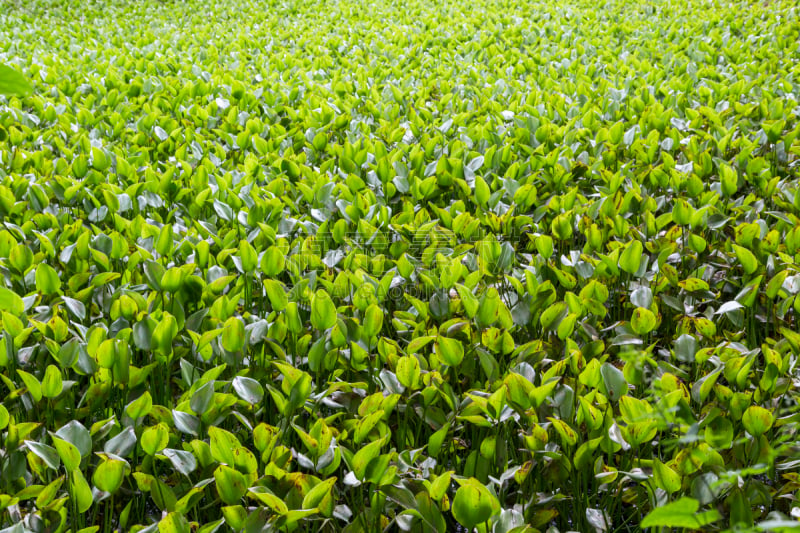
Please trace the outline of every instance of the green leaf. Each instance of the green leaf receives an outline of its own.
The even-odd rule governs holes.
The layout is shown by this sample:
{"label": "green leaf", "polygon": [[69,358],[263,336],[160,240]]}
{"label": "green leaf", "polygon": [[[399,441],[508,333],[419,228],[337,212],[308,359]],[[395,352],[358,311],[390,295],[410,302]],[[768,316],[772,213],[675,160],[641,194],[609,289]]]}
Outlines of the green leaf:
{"label": "green leaf", "polygon": [[464,346],[459,340],[446,337],[438,336],[436,342],[436,351],[443,362],[452,367],[455,367],[461,364],[464,356]]}
{"label": "green leaf", "polygon": [[618,401],[623,395],[627,393],[628,385],[622,371],[618,369],[610,363],[606,362],[601,365],[600,371],[608,397],[613,401]]}
{"label": "green leaf", "polygon": [[71,314],[81,321],[85,320],[86,316],[86,308],[84,304],[80,301],[75,299],[64,296],[62,296],[62,300]]}
{"label": "green leaf", "polygon": [[755,437],[759,437],[771,428],[774,422],[774,416],[770,411],[760,406],[754,405],[747,408],[742,415],[742,423],[749,434]]}
{"label": "green leaf", "polygon": [[173,410],[172,413],[176,429],[181,432],[194,436],[198,436],[200,427],[200,420],[192,414],[180,411]]}
{"label": "green leaf", "polygon": [[50,446],[38,442],[26,440],[24,442],[30,451],[40,458],[50,468],[57,471],[61,463],[57,450]]}
{"label": "green leaf", "polygon": [[210,441],[211,452],[214,459],[219,462],[231,466],[235,465],[235,457],[232,451],[242,445],[233,434],[225,430],[212,425],[208,430]]}
{"label": "green leaf", "polygon": [[44,508],[52,502],[59,493],[59,491],[65,480],[65,476],[62,475],[44,487],[35,500],[37,507]]}
{"label": "green leaf", "polygon": [[547,398],[551,397],[552,392],[559,383],[559,378],[552,378],[538,387],[534,387],[529,391],[528,396],[529,402],[536,408],[540,407],[544,403]]}
{"label": "green leaf", "polygon": [[197,468],[197,461],[192,453],[184,450],[165,448],[162,452],[163,455],[167,457],[175,469],[183,475],[188,476]]}
{"label": "green leaf", "polygon": [[365,311],[364,320],[362,327],[366,338],[369,339],[376,336],[381,330],[383,323],[384,311],[375,304],[370,304]]}
{"label": "green leaf", "polygon": [[451,425],[448,421],[428,439],[427,448],[428,454],[432,457],[437,457],[441,450],[445,440],[450,430]]}
{"label": "green leaf", "polygon": [[440,501],[448,491],[451,482],[453,471],[447,471],[442,474],[437,476],[431,484],[429,488],[429,493],[432,499],[436,501]]}
{"label": "green leaf", "polygon": [[80,513],[84,513],[93,505],[93,494],[90,486],[79,469],[75,469],[69,472],[70,488],[70,495],[76,503],[78,512]]}
{"label": "green leaf", "polygon": [[157,324],[151,317],[148,317],[143,320],[133,325],[133,339],[135,347],[141,350],[149,351],[152,347],[152,341],[153,333]]}
{"label": "green leaf", "polygon": [[154,261],[147,261],[144,265],[144,271],[147,282],[154,290],[161,291],[162,289],[162,281],[166,273],[166,270],[163,265]]}
{"label": "green leaf", "polygon": [[691,394],[693,400],[702,405],[712,390],[717,381],[718,378],[722,371],[722,367],[721,367],[707,374],[698,380],[692,385]]}
{"label": "green leaf", "polygon": [[269,246],[262,256],[260,266],[262,271],[266,276],[271,277],[279,275],[285,269],[285,255],[282,250],[275,246]]}
{"label": "green leaf", "polygon": [[152,333],[152,343],[156,353],[164,357],[169,357],[172,353],[172,344],[177,335],[179,330],[177,322],[174,316],[168,313],[164,313],[164,315],[158,323]]}
{"label": "green leaf", "polygon": [[698,529],[721,519],[720,513],[716,510],[707,511],[702,513],[697,513],[699,506],[699,502],[693,498],[683,497],[682,498],[655,509],[646,516],[641,523],[641,527],[645,528],[654,527],[665,527]]}
{"label": "green leaf", "polygon": [[671,494],[680,490],[681,486],[681,479],[679,474],[661,462],[658,458],[653,458],[653,480],[656,486],[657,487],[665,490]]}
{"label": "green leaf", "polygon": [[697,339],[691,335],[687,334],[681,334],[674,342],[674,351],[676,358],[680,361],[688,363],[693,363],[697,352]]}
{"label": "green leaf", "polygon": [[111,454],[120,457],[126,457],[134,450],[137,442],[137,437],[132,427],[128,427],[106,442],[104,446],[104,452],[107,454]]}
{"label": "green leaf", "polygon": [[410,356],[405,356],[400,358],[397,363],[396,374],[398,379],[403,386],[413,390],[418,386],[421,373],[419,361],[414,355]]}
{"label": "green leaf", "polygon": [[237,395],[243,400],[254,405],[260,403],[264,395],[264,390],[261,384],[254,379],[242,376],[238,376],[233,379],[232,384]]}
{"label": "green leaf", "polygon": [[689,224],[694,213],[693,207],[684,200],[679,198],[674,202],[672,213],[672,217],[675,223],[682,226],[685,226]]}
{"label": "green leaf", "polygon": [[34,258],[33,253],[30,248],[22,244],[18,244],[11,249],[8,256],[8,263],[21,274],[26,274],[33,263]]}
{"label": "green leaf", "polygon": [[36,270],[35,279],[37,289],[46,295],[50,295],[58,293],[61,287],[61,282],[55,269],[45,263],[40,263]]}
{"label": "green leaf", "polygon": [[631,327],[637,335],[645,335],[651,332],[655,328],[657,321],[656,316],[648,309],[642,307],[638,307],[634,311],[631,321]]}
{"label": "green leaf", "polygon": [[271,306],[276,311],[281,311],[287,308],[288,302],[287,294],[283,284],[274,280],[268,279],[264,281],[264,287]]}
{"label": "green leaf", "polygon": [[33,399],[37,404],[43,397],[41,385],[38,379],[31,374],[18,368],[17,372],[24,384],[26,389]]}
{"label": "green leaf", "polygon": [[569,313],[560,321],[556,329],[557,337],[563,341],[570,337],[574,330],[575,324],[577,321],[578,315],[574,313]]}
{"label": "green leaf", "polygon": [[325,290],[319,289],[314,294],[311,300],[311,321],[313,326],[318,330],[323,331],[333,327],[337,319],[337,313],[336,308],[329,295]]}
{"label": "green leaf", "polygon": [[165,424],[160,423],[155,426],[149,427],[143,431],[139,442],[145,453],[151,456],[159,452],[167,446],[169,439],[169,429]]}
{"label": "green leaf", "polygon": [[721,188],[726,197],[731,197],[738,191],[738,175],[735,169],[729,165],[722,163],[719,168]]}
{"label": "green leaf", "polygon": [[256,251],[253,247],[247,240],[244,239],[239,242],[239,255],[244,272],[249,273],[253,272],[258,265],[258,255]]}
{"label": "green leaf", "polygon": [[459,523],[470,531],[477,526],[486,522],[491,518],[494,513],[494,508],[496,504],[496,500],[484,485],[474,478],[471,478],[467,480],[461,481],[461,485],[456,492],[451,509],[454,517]]}
{"label": "green leaf", "polygon": [[733,246],[736,256],[746,274],[753,274],[758,268],[759,264],[757,259],[751,251],[741,246],[734,244]]}
{"label": "green leaf", "polygon": [[179,291],[183,285],[187,276],[186,272],[183,268],[173,267],[174,268],[167,269],[161,278],[160,285],[163,290],[173,294]]}
{"label": "green leaf", "polygon": [[479,308],[479,300],[470,289],[461,284],[456,284],[455,287],[466,313],[469,318],[474,318]]}
{"label": "green leaf", "polygon": [[158,529],[159,533],[191,533],[192,529],[187,519],[182,514],[175,512],[169,512],[158,524]]}
{"label": "green leaf", "polygon": [[161,480],[157,478],[154,479],[150,490],[151,496],[154,502],[162,511],[174,511],[177,504],[177,499],[172,488]]}
{"label": "green leaf", "polygon": [[247,491],[247,482],[244,475],[232,468],[226,465],[220,465],[214,472],[214,477],[218,493],[223,502],[229,505],[234,505],[240,503],[241,499]]}
{"label": "green leaf", "polygon": [[631,275],[635,274],[638,270],[641,264],[643,250],[643,246],[641,242],[637,240],[632,240],[625,248],[621,254],[619,260],[619,268]]}
{"label": "green leaf", "polygon": [[51,399],[58,397],[61,393],[63,389],[63,382],[61,372],[57,366],[53,365],[48,365],[46,369],[44,377],[42,381],[42,393],[43,397]]}
{"label": "green leaf", "polygon": [[24,311],[25,307],[22,298],[14,292],[4,287],[0,287],[0,311],[6,311],[16,315],[21,315]]}
{"label": "green leaf", "polygon": [[415,353],[435,339],[437,337],[429,336],[421,336],[413,339],[408,345],[406,350],[410,355]]}
{"label": "green leaf", "polygon": [[244,348],[246,341],[246,332],[244,324],[241,318],[233,316],[229,318],[224,324],[221,336],[221,343],[224,349],[229,352],[239,352]]}
{"label": "green leaf", "polygon": [[81,423],[76,420],[72,420],[60,428],[56,433],[56,437],[63,439],[77,448],[82,457],[86,457],[92,450],[92,437],[87,429]]}
{"label": "green leaf", "polygon": [[566,303],[562,301],[563,302],[557,302],[551,305],[541,313],[540,320],[540,324],[545,331],[551,331],[556,329],[561,321],[566,315],[568,311],[568,307]]}
{"label": "green leaf", "polygon": [[477,204],[481,206],[485,206],[489,199],[491,192],[487,184],[484,179],[480,176],[475,176],[475,199]]}
{"label": "green leaf", "polygon": [[4,64],[0,64],[0,94],[8,96],[30,96],[33,92],[33,86],[27,81],[23,75],[14,69]]}
{"label": "green leaf", "polygon": [[619,403],[620,413],[626,424],[631,424],[652,419],[653,417],[652,413],[653,409],[647,401],[632,397],[632,396],[625,395],[620,398]]}
{"label": "green leaf", "polygon": [[548,235],[544,234],[536,237],[535,241],[535,245],[539,254],[543,256],[545,259],[549,259],[552,255],[554,250],[554,243],[552,238]]}
{"label": "green leaf", "polygon": [[53,444],[59,455],[67,471],[71,471],[76,469],[79,467],[81,460],[81,455],[77,447],[65,440],[58,438],[53,438]]}
{"label": "green leaf", "polygon": [[548,419],[553,425],[560,437],[564,446],[574,447],[578,441],[578,433],[564,421],[553,417],[548,417]]}
{"label": "green leaf", "polygon": [[247,489],[250,495],[277,513],[283,515],[288,512],[288,508],[286,504],[283,500],[270,491],[267,487],[259,486],[254,486]]}
{"label": "green leaf", "polygon": [[213,400],[215,391],[215,382],[212,380],[199,387],[192,396],[190,400],[190,408],[196,415],[201,416],[210,408],[212,400]]}
{"label": "green leaf", "polygon": [[95,486],[101,490],[113,494],[118,491],[124,481],[127,465],[124,461],[113,459],[105,459],[96,468],[92,479]]}
{"label": "green leaf", "polygon": [[157,238],[155,241],[154,246],[159,255],[163,257],[171,257],[174,245],[174,237],[172,224],[164,224],[160,230]]}
{"label": "green leaf", "polygon": [[704,430],[705,441],[711,446],[719,450],[729,448],[734,438],[734,431],[733,424],[725,415],[721,415],[714,418],[711,422],[707,424]]}
{"label": "green leaf", "polygon": [[378,456],[389,435],[388,434],[384,437],[370,443],[358,450],[353,457],[351,462],[352,468],[356,478],[363,481],[367,470],[369,463]]}
{"label": "green leaf", "polygon": [[327,479],[313,487],[305,496],[302,503],[302,509],[316,508],[323,516],[328,517],[332,516],[336,500],[334,496],[334,489],[337,479],[335,476]]}
{"label": "green leaf", "polygon": [[689,292],[705,291],[709,290],[709,286],[707,282],[701,279],[695,277],[691,277],[684,280],[680,281],[678,285],[685,290]]}
{"label": "green leaf", "polygon": [[511,372],[504,377],[504,385],[507,390],[506,397],[509,402],[513,407],[527,411],[531,404],[529,395],[534,388],[533,384],[520,374]]}
{"label": "green leaf", "polygon": [[487,326],[491,325],[498,320],[501,302],[499,293],[496,288],[492,287],[486,290],[480,298],[477,313],[477,319],[482,326]]}
{"label": "green leaf", "polygon": [[139,397],[128,404],[125,409],[125,413],[134,420],[147,416],[152,411],[153,404],[151,395],[149,391],[144,391]]}

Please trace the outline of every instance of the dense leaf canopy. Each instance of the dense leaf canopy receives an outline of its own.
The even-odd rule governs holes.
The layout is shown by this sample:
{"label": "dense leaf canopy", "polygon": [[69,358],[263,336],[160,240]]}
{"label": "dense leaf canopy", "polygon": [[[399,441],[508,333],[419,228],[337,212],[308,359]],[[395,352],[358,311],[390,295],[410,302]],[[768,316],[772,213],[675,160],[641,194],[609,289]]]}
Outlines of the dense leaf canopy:
{"label": "dense leaf canopy", "polygon": [[797,531],[800,325],[800,14],[794,2],[564,1],[155,1],[8,0],[0,4],[0,420],[0,526],[6,531],[381,531],[447,532],[626,531],[665,527],[719,531]]}

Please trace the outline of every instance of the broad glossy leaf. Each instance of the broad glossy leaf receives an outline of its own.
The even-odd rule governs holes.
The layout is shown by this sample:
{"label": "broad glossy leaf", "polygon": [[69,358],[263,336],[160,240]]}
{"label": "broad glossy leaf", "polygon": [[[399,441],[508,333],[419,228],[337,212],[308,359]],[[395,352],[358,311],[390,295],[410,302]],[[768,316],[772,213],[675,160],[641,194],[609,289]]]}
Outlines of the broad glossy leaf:
{"label": "broad glossy leaf", "polygon": [[460,340],[439,336],[436,340],[436,347],[437,353],[444,363],[452,367],[458,366],[464,358],[464,347]]}
{"label": "broad glossy leaf", "polygon": [[82,457],[86,457],[91,452],[92,444],[92,438],[89,432],[80,422],[73,420],[63,426],[55,432],[56,436],[72,444],[79,452]]}
{"label": "broad glossy leaf", "polygon": [[233,379],[232,384],[234,389],[239,397],[251,404],[256,404],[260,403],[264,395],[264,390],[260,383],[255,380],[254,379],[242,376],[238,376]]}
{"label": "broad glossy leaf", "polygon": [[214,477],[218,493],[223,502],[229,505],[234,505],[240,502],[247,490],[247,481],[243,474],[226,465],[220,465],[214,472]]}
{"label": "broad glossy leaf", "polygon": [[0,64],[0,94],[10,96],[27,96],[33,93],[33,87],[27,79],[20,73],[16,70],[4,64]]}
{"label": "broad glossy leaf", "polygon": [[754,405],[747,408],[742,415],[742,423],[747,431],[755,437],[759,437],[771,428],[774,422],[774,416],[770,411],[760,406]]}
{"label": "broad glossy leaf", "polygon": [[494,497],[483,484],[474,478],[470,478],[462,483],[456,492],[452,507],[452,513],[455,518],[461,525],[470,530],[487,521],[492,517],[494,508]]}
{"label": "broad glossy leaf", "polygon": [[169,429],[164,423],[160,423],[155,426],[149,427],[144,430],[139,441],[141,446],[145,453],[152,456],[159,452],[167,446],[169,439]]}
{"label": "broad glossy leaf", "polygon": [[41,459],[50,468],[54,470],[58,469],[61,463],[57,450],[52,447],[38,442],[26,440],[25,444],[29,450]]}
{"label": "broad glossy leaf", "polygon": [[316,508],[324,516],[328,517],[332,516],[336,500],[334,496],[334,487],[338,478],[334,477],[326,480],[318,484],[307,493],[302,502],[302,509]]}
{"label": "broad glossy leaf", "polygon": [[336,308],[331,299],[329,294],[320,288],[314,295],[311,300],[311,321],[313,326],[319,330],[326,330],[330,328],[336,323],[337,315]]}
{"label": "broad glossy leaf", "polygon": [[56,270],[46,263],[42,263],[37,266],[35,278],[37,289],[46,295],[50,295],[58,293],[61,287],[61,282],[57,273]]}
{"label": "broad glossy leaf", "polygon": [[365,311],[364,321],[362,326],[364,330],[365,337],[369,339],[375,336],[380,332],[383,323],[384,311],[375,304],[371,304]]}
{"label": "broad glossy leaf", "polygon": [[271,305],[274,310],[281,311],[285,309],[289,303],[286,291],[282,283],[269,279],[264,281],[264,287]]}
{"label": "broad glossy leaf", "polygon": [[622,396],[627,393],[628,385],[622,372],[610,363],[603,363],[601,366],[600,371],[605,389],[609,398],[614,401],[618,401]]}
{"label": "broad glossy leaf", "polygon": [[620,256],[619,261],[619,268],[625,272],[632,275],[638,271],[642,260],[643,246],[641,242],[637,240],[633,240],[627,245]]}
{"label": "broad glossy leaf", "polygon": [[193,454],[187,451],[167,448],[162,450],[162,454],[167,457],[175,469],[183,475],[188,476],[197,468],[197,462]]}
{"label": "broad glossy leaf", "polygon": [[243,349],[246,342],[246,333],[244,324],[241,318],[237,317],[230,317],[224,324],[221,336],[221,342],[224,349],[230,352],[238,352]]}
{"label": "broad glossy leaf", "polygon": [[93,475],[93,482],[96,487],[101,490],[112,494],[118,491],[124,480],[127,466],[124,461],[113,459],[104,459],[97,467]]}
{"label": "broad glossy leaf", "polygon": [[24,312],[25,306],[21,297],[14,292],[4,287],[0,287],[0,310],[9,312],[15,315],[19,315]]}
{"label": "broad glossy leaf", "polygon": [[41,389],[43,397],[51,399],[58,397],[61,393],[63,389],[63,382],[61,372],[55,365],[48,365],[41,383]]}
{"label": "broad glossy leaf", "polygon": [[69,472],[70,497],[76,502],[78,512],[84,513],[93,505],[93,497],[91,488],[79,469],[75,469]]}
{"label": "broad glossy leaf", "polygon": [[190,533],[192,529],[187,519],[181,513],[171,512],[166,515],[158,524],[158,529],[159,533]]}
{"label": "broad glossy leaf", "polygon": [[631,319],[631,327],[637,335],[645,335],[651,332],[656,326],[657,320],[654,314],[648,309],[640,307],[635,309]]}
{"label": "broad glossy leaf", "polygon": [[419,361],[414,355],[400,358],[397,364],[396,375],[401,384],[407,388],[415,389],[418,385],[421,373]]}
{"label": "broad glossy leaf", "polygon": [[358,450],[353,457],[351,464],[355,475],[357,479],[362,480],[364,479],[369,463],[379,455],[381,449],[385,443],[386,438],[382,438],[367,444]]}
{"label": "broad glossy leaf", "polygon": [[111,454],[120,457],[127,457],[135,448],[137,442],[137,438],[134,430],[131,426],[124,429],[114,437],[107,441],[104,447],[104,453]]}
{"label": "broad glossy leaf", "polygon": [[77,447],[76,447],[69,442],[58,438],[53,438],[53,445],[57,451],[67,471],[71,471],[77,469],[80,465],[81,459],[81,455]]}
{"label": "broad glossy leaf", "polygon": [[714,510],[698,513],[699,503],[692,498],[686,497],[682,498],[655,509],[648,514],[641,523],[642,527],[667,527],[697,529],[712,523],[720,519],[722,515],[716,510]]}
{"label": "broad glossy leaf", "polygon": [[128,404],[125,409],[126,414],[135,420],[146,416],[152,411],[153,404],[151,395],[149,391],[144,391],[139,397]]}

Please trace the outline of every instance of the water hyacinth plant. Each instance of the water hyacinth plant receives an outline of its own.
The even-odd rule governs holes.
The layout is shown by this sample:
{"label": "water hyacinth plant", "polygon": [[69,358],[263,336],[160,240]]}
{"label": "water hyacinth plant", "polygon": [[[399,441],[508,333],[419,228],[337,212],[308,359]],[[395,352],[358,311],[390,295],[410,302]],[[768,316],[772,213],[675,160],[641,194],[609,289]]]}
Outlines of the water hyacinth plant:
{"label": "water hyacinth plant", "polygon": [[573,531],[800,531],[799,362],[800,351],[800,14],[794,2],[559,1],[389,2],[268,0],[31,1],[3,3],[0,17],[0,529],[11,532],[372,531],[518,533]]}

